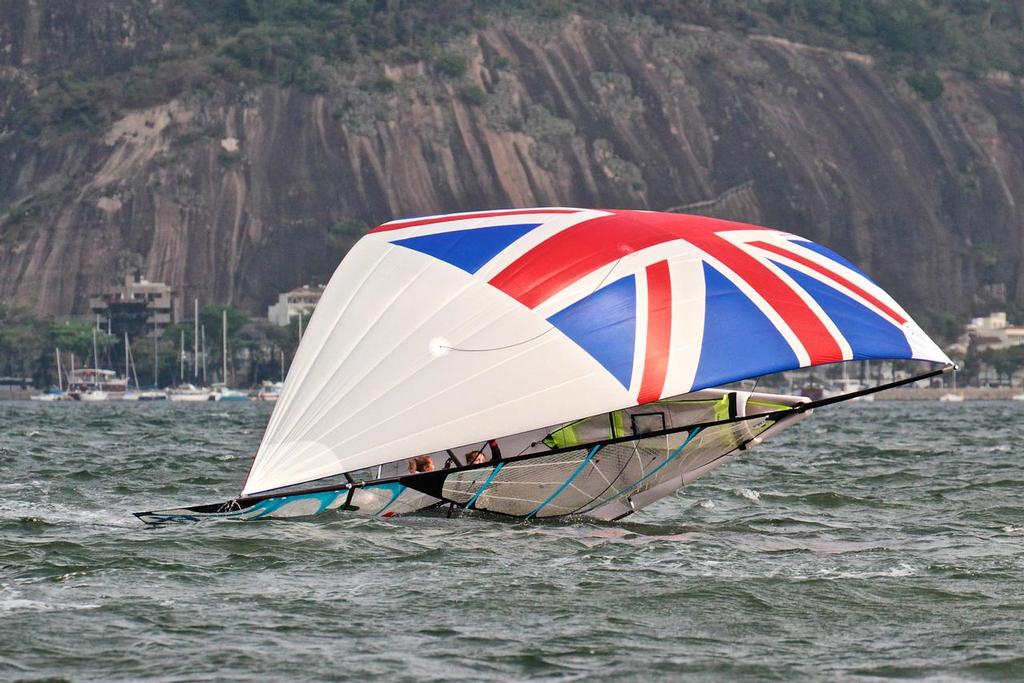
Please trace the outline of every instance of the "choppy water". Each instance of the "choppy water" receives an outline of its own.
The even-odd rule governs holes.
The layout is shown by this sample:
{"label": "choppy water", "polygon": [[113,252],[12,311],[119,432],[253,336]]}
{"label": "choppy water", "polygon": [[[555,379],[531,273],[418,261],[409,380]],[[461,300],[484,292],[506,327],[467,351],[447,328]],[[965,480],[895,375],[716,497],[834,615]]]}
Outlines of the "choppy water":
{"label": "choppy water", "polygon": [[679,677],[762,680],[805,678],[1024,679],[1024,404],[874,403],[820,409],[811,419],[640,515],[619,523],[512,523],[476,517],[426,517],[371,521],[328,516],[310,520],[143,528],[128,511],[229,497],[235,494],[270,413],[264,405],[0,404],[0,679],[136,680],[283,679],[509,680],[648,679]]}

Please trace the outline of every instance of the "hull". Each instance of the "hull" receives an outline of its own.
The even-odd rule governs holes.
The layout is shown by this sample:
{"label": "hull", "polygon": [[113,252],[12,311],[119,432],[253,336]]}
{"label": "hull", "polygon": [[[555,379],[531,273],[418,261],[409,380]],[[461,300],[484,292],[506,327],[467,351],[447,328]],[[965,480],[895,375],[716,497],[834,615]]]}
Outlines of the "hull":
{"label": "hull", "polygon": [[79,399],[80,401],[89,402],[102,402],[111,400],[111,396],[108,392],[102,391],[90,391],[80,394]]}
{"label": "hull", "polygon": [[33,401],[46,402],[63,401],[68,399],[65,394],[38,394],[28,397]]}
{"label": "hull", "polygon": [[573,433],[580,436],[592,429],[604,431],[606,441],[573,444],[555,443],[557,430],[546,439],[525,434],[541,450],[504,459],[493,453],[491,462],[469,465],[456,462],[454,467],[408,475],[405,463],[395,463],[374,479],[337,486],[245,497],[224,503],[135,513],[144,522],[152,524],[214,520],[246,521],[261,519],[306,517],[340,510],[360,516],[385,517],[411,513],[442,504],[520,519],[574,517],[613,521],[638,511],[738,457],[765,438],[808,417],[810,410],[792,410],[802,402],[796,397],[716,391],[702,392],[686,400],[646,405],[639,417],[655,415],[652,411],[659,407],[657,424],[665,424],[675,410],[679,415],[709,415],[710,422],[646,432],[641,438],[624,436],[608,439],[608,415],[573,423]]}
{"label": "hull", "polygon": [[170,400],[174,402],[204,402],[213,400],[213,397],[208,393],[202,392],[204,393],[173,393],[169,395]]}
{"label": "hull", "polygon": [[147,392],[142,392],[138,397],[138,401],[165,401],[169,398],[165,392],[157,391],[151,391]]}
{"label": "hull", "polygon": [[133,513],[142,521],[148,524],[186,523],[212,520],[229,521],[250,521],[260,519],[276,519],[309,517],[328,512],[341,510],[365,517],[388,517],[418,511],[442,502],[413,490],[397,482],[385,483],[311,491],[287,495],[256,497],[209,505]]}

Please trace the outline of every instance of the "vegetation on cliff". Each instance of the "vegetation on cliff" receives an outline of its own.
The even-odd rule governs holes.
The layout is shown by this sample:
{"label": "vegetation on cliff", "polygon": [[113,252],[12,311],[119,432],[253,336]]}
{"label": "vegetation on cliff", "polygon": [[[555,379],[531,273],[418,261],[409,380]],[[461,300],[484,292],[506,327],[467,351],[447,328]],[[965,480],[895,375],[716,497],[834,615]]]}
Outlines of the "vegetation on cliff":
{"label": "vegetation on cliff", "polygon": [[[121,111],[162,103],[180,94],[268,81],[314,94],[331,89],[330,67],[377,53],[380,64],[427,60],[440,78],[458,78],[467,70],[464,56],[444,51],[447,40],[516,15],[558,23],[573,13],[604,19],[620,16],[643,17],[663,25],[696,24],[726,31],[771,34],[825,47],[857,50],[879,57],[926,99],[935,99],[943,93],[937,70],[952,69],[975,76],[994,69],[1024,75],[1024,0],[1003,3],[996,0],[722,0],[710,3],[705,0],[505,0],[481,3],[470,0],[411,0],[383,3],[360,0],[228,0],[212,3],[201,0],[177,0],[150,12],[151,28],[162,37],[144,57],[116,72],[97,76],[71,69],[39,74],[38,95],[3,113],[2,127],[33,137],[45,129],[98,128]],[[380,91],[393,87],[380,72],[366,79],[365,88]],[[468,103],[483,104],[483,92],[474,86],[465,86],[460,94]]]}
{"label": "vegetation on cliff", "polygon": [[828,245],[856,261],[932,330],[948,319],[1024,306],[1023,240],[1019,229],[1024,201],[1024,131],[1020,128],[1023,0],[1012,4],[937,0],[497,0],[376,1],[363,0],[105,0],[98,2],[13,0],[0,6],[0,291],[7,302],[52,315],[85,314],[90,296],[109,285],[123,253],[151,280],[169,283],[181,301],[217,301],[255,312],[295,285],[324,281],[368,226],[399,216],[506,206],[565,204],[682,211],[782,227]]}

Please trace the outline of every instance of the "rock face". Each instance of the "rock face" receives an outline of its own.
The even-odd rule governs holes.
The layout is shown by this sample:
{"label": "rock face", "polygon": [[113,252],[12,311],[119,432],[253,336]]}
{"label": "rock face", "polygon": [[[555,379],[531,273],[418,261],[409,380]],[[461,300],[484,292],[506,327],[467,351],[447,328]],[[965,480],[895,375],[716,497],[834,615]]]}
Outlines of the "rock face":
{"label": "rock face", "polygon": [[[1024,276],[1021,272],[1024,191],[1024,87],[1006,76],[973,79],[944,74],[945,94],[930,104],[866,56],[805,46],[766,36],[741,36],[694,27],[669,31],[642,20],[596,21],[574,15],[558,21],[513,20],[478,31],[445,47],[466,57],[466,73],[445,78],[424,63],[393,65],[363,61],[324,69],[329,87],[317,96],[277,86],[240,84],[182,94],[156,107],[131,111],[100,129],[48,129],[33,139],[4,130],[0,143],[0,300],[33,307],[41,313],[83,313],[90,295],[115,278],[118,260],[137,253],[149,279],[169,282],[183,305],[194,297],[260,311],[282,290],[326,278],[362,230],[397,216],[509,206],[562,205],[686,210],[784,228],[827,244],[857,262],[926,323],[935,316],[1024,304]],[[159,31],[148,24],[146,3],[110,2],[107,13],[94,13],[73,0],[51,3],[46,15],[28,0],[0,12],[0,104],[7,113],[33,100],[33,77],[42,69],[66,69],[95,76],[118,60],[140,59],[159,47]],[[384,74],[387,87],[366,87]]]}

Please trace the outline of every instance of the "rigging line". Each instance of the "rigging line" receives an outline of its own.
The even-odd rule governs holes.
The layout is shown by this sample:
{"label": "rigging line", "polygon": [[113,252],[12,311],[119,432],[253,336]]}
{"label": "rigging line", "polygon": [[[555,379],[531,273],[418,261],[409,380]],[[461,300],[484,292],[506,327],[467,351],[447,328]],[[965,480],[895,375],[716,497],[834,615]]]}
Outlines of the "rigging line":
{"label": "rigging line", "polygon": [[490,475],[478,489],[468,502],[463,506],[467,509],[471,509],[484,490],[489,486],[504,466],[505,462],[499,462]]}
{"label": "rigging line", "polygon": [[[527,344],[546,335],[556,329],[552,324],[547,329],[528,339],[501,346],[484,348],[462,348],[440,344],[440,348],[453,351],[466,352],[484,352],[505,350]],[[592,295],[599,290],[614,271],[625,255],[624,254],[612,264],[612,266],[596,285],[588,296]]]}
{"label": "rigging line", "polygon": [[550,503],[568,487],[571,483],[583,470],[587,464],[601,448],[601,443],[593,447],[585,458],[570,475],[566,481],[561,484],[553,493],[535,508],[526,515],[524,519],[530,519],[534,517],[546,506]]}
{"label": "rigging line", "polygon": [[[598,493],[591,501],[584,504],[567,514],[572,515],[588,507],[598,498],[604,495],[606,492],[614,487],[616,482],[620,479],[625,471],[629,466],[633,457],[637,454],[638,448],[638,441],[634,441],[633,452],[623,463],[621,467],[610,481],[598,467],[598,471],[605,480],[608,485]],[[605,445],[609,445],[606,441]],[[617,497],[617,495],[611,498]]]}
{"label": "rigging line", "polygon": [[615,499],[628,496],[635,492],[643,482],[656,474],[676,459],[677,457],[693,439],[698,434],[702,432],[702,427],[697,427],[688,435],[681,445],[676,448],[662,463],[653,469],[640,479],[611,496],[600,503],[595,504],[600,495],[593,500],[588,504],[582,507],[575,512],[586,508],[592,510],[610,502]]}
{"label": "rigging line", "polygon": [[[705,428],[727,423],[751,421],[761,419],[779,421],[791,415],[797,415],[810,410],[912,383],[948,372],[957,366],[951,364],[928,372],[876,386],[828,398],[796,404],[792,407],[744,416],[726,420],[714,420],[649,432],[571,446],[524,454],[503,458],[503,462],[514,462],[582,449],[597,445],[605,446],[667,435],[699,428]],[[290,487],[277,487],[241,496],[238,500],[266,499],[282,493],[273,493]],[[363,487],[369,484],[397,483],[408,474],[382,479],[356,482],[356,486]],[[288,494],[306,493],[338,489],[344,487],[336,485],[323,485],[318,487],[289,492]],[[446,472],[455,473],[489,466],[485,465],[464,466]],[[306,481],[301,484],[310,484],[340,476],[336,474],[331,474]]]}

